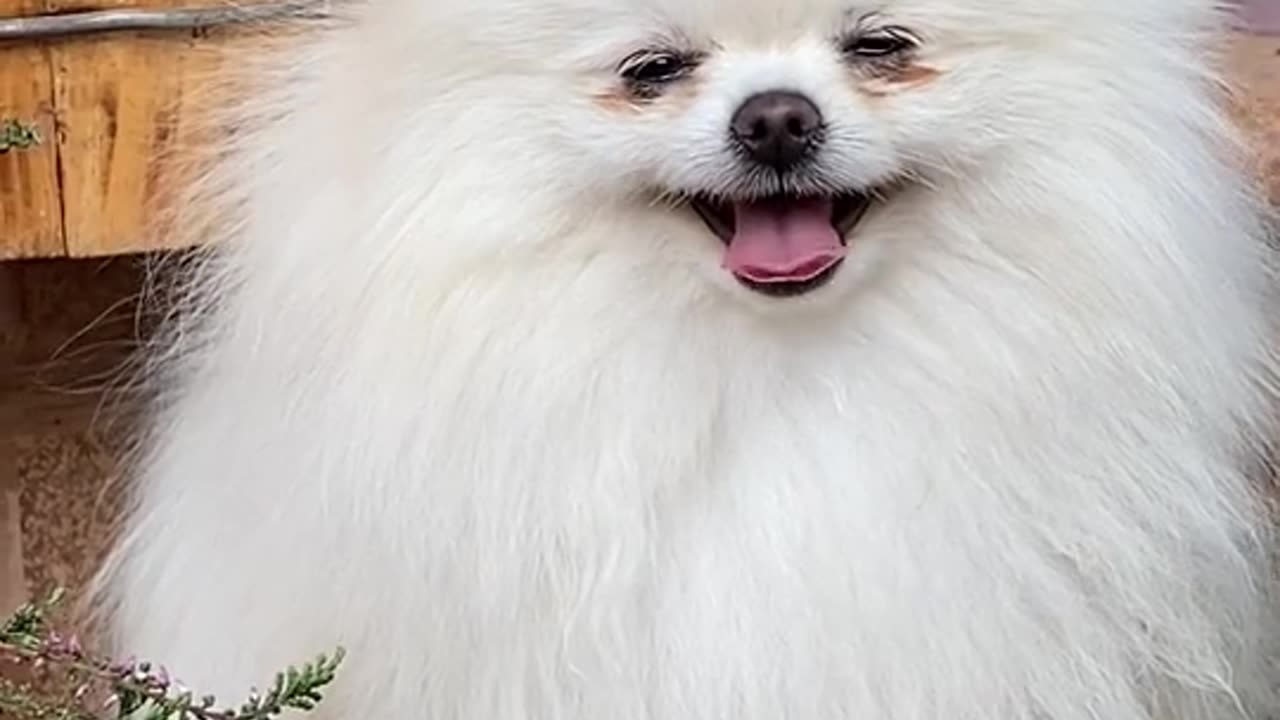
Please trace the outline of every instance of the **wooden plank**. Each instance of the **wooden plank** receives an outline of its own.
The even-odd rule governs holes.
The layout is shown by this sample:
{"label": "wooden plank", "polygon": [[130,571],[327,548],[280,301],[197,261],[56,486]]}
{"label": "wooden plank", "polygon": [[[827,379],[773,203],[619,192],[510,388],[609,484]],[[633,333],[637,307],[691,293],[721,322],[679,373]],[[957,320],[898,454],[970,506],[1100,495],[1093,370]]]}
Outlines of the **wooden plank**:
{"label": "wooden plank", "polygon": [[192,37],[116,35],[62,41],[53,48],[56,102],[64,125],[58,141],[63,159],[63,194],[68,255],[81,257],[118,254],[157,247],[157,240],[148,234],[148,219],[157,199],[176,182],[172,172],[180,117],[184,70],[193,42]]}
{"label": "wooden plank", "polygon": [[[70,257],[90,257],[186,246],[194,240],[189,232],[176,232],[169,211],[175,199],[215,154],[227,130],[219,125],[218,108],[235,99],[245,55],[261,50],[269,40],[260,28],[226,28],[199,32],[118,33],[64,40],[53,47],[56,100],[63,126],[60,139],[66,243]],[[110,0],[97,4],[137,7],[190,6],[186,0]]]}
{"label": "wooden plank", "polygon": [[[103,256],[184,245],[187,239],[156,224],[162,210],[189,179],[207,148],[208,126],[221,84],[209,81],[219,75],[229,53],[223,46],[235,36],[235,31],[119,33],[62,40],[52,46],[56,103],[62,122],[60,144],[67,253],[73,257]],[[188,0],[44,0],[52,11],[127,8],[159,9],[192,6]]]}
{"label": "wooden plank", "polygon": [[[58,173],[58,163],[51,69],[48,47],[39,44],[0,46],[0,119],[10,118],[34,125],[45,141],[33,149],[13,151],[0,155],[0,259],[59,256],[65,252]],[[41,12],[46,8],[41,0],[0,0],[0,16],[24,16]]]}

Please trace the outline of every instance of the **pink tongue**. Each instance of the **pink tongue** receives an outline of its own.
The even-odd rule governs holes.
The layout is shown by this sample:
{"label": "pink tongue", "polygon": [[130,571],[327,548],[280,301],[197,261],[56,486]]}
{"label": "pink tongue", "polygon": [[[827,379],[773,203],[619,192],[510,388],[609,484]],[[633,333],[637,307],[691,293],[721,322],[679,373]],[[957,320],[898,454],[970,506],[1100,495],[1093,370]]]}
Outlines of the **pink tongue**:
{"label": "pink tongue", "polygon": [[846,251],[832,222],[832,204],[830,200],[806,199],[802,200],[773,200],[734,204],[736,229],[724,256],[724,266],[737,276],[761,283],[801,282],[812,279],[842,259]]}

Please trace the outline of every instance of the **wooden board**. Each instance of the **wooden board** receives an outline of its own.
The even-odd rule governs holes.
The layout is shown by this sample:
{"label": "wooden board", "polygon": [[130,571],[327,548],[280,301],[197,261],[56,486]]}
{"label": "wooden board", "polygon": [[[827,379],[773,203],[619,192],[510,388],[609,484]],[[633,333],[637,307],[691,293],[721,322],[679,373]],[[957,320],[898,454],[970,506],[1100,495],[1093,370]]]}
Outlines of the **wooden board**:
{"label": "wooden board", "polygon": [[[190,239],[163,226],[160,212],[200,166],[218,138],[211,109],[227,101],[227,76],[239,53],[253,53],[264,35],[241,28],[209,31],[120,32],[0,46],[0,113],[39,121],[47,142],[35,150],[0,155],[0,259],[55,256],[86,257],[114,255],[186,245]],[[0,17],[121,7],[158,9],[193,5],[189,0],[0,0]]]}
{"label": "wooden board", "polygon": [[[229,54],[210,47],[224,44],[233,33],[180,32],[111,34],[65,40],[51,46],[55,99],[63,126],[58,145],[63,160],[62,181],[67,255],[74,257],[91,257],[170,247],[181,243],[152,222],[169,197],[184,183],[200,149],[200,128],[209,114],[210,93],[203,92]],[[93,0],[95,10],[122,7],[156,9],[191,6],[191,0]],[[84,0],[45,0],[53,11],[85,9]]]}
{"label": "wooden board", "polygon": [[[71,257],[93,257],[185,246],[194,241],[189,231],[173,227],[170,213],[176,197],[218,152],[229,130],[221,125],[218,109],[241,96],[252,79],[244,69],[271,44],[291,42],[285,26],[237,26],[205,31],[110,34],[62,41],[51,49],[54,71],[55,99],[61,121],[60,149],[67,254]],[[190,7],[191,0],[111,0],[97,4],[136,7]]]}
{"label": "wooden board", "polygon": [[[45,141],[35,149],[0,154],[0,259],[54,256],[65,254],[59,184],[53,85],[50,68],[48,47],[42,44],[0,46],[0,119],[11,118],[36,126]],[[0,0],[0,17],[29,15],[45,11],[39,0]]]}
{"label": "wooden board", "polygon": [[174,35],[95,37],[61,43],[53,49],[56,102],[63,124],[58,147],[64,160],[62,180],[67,253],[73,257],[102,256],[167,246],[165,238],[151,231],[148,220],[181,181],[183,128],[203,115],[190,101],[184,115],[184,99],[198,91],[197,84],[187,79],[203,57],[192,35]]}

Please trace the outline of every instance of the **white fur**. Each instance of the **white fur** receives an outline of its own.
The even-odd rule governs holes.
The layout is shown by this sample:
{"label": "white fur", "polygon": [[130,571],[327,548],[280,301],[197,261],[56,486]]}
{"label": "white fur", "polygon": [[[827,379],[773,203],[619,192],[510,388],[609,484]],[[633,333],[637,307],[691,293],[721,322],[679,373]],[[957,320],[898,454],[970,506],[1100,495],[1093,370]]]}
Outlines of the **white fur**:
{"label": "white fur", "polygon": [[[227,235],[192,280],[125,538],[103,578],[120,645],[170,664],[189,683],[234,697],[284,664],[343,643],[350,657],[320,717],[551,720],[1262,719],[1273,710],[1270,530],[1257,467],[1270,427],[1272,282],[1259,212],[1237,163],[1214,76],[1218,17],[1208,0],[641,0],[374,0],[288,56],[278,88],[246,110],[270,119],[219,172]],[[784,86],[810,93],[833,125],[824,171],[830,185],[914,179],[856,229],[849,264],[816,295],[784,301],[751,295],[720,268],[721,246],[690,213],[654,201],[653,191],[739,190],[720,142],[729,111],[751,92]],[[934,81],[875,99],[858,93],[831,40],[868,9],[919,34]],[[598,103],[622,57],[661,40],[708,52],[691,100],[627,112]]]}

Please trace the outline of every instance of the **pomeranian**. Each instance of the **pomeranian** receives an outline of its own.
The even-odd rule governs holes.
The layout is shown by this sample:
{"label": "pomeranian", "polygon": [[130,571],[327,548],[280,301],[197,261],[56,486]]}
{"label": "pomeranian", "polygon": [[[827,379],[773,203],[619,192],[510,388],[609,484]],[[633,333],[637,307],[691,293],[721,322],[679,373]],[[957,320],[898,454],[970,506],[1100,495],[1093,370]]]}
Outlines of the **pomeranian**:
{"label": "pomeranian", "polygon": [[234,696],[286,664],[342,644],[348,658],[318,717],[453,720],[1258,720],[1276,711],[1273,549],[1265,480],[1276,383],[1270,317],[1277,306],[1264,212],[1229,120],[1220,69],[1227,17],[1211,0],[370,0],[336,7],[334,21],[277,58],[279,74],[245,104],[243,139],[209,183],[226,208],[170,337],[126,529],[100,583],[119,647],[166,662],[195,687]]}

